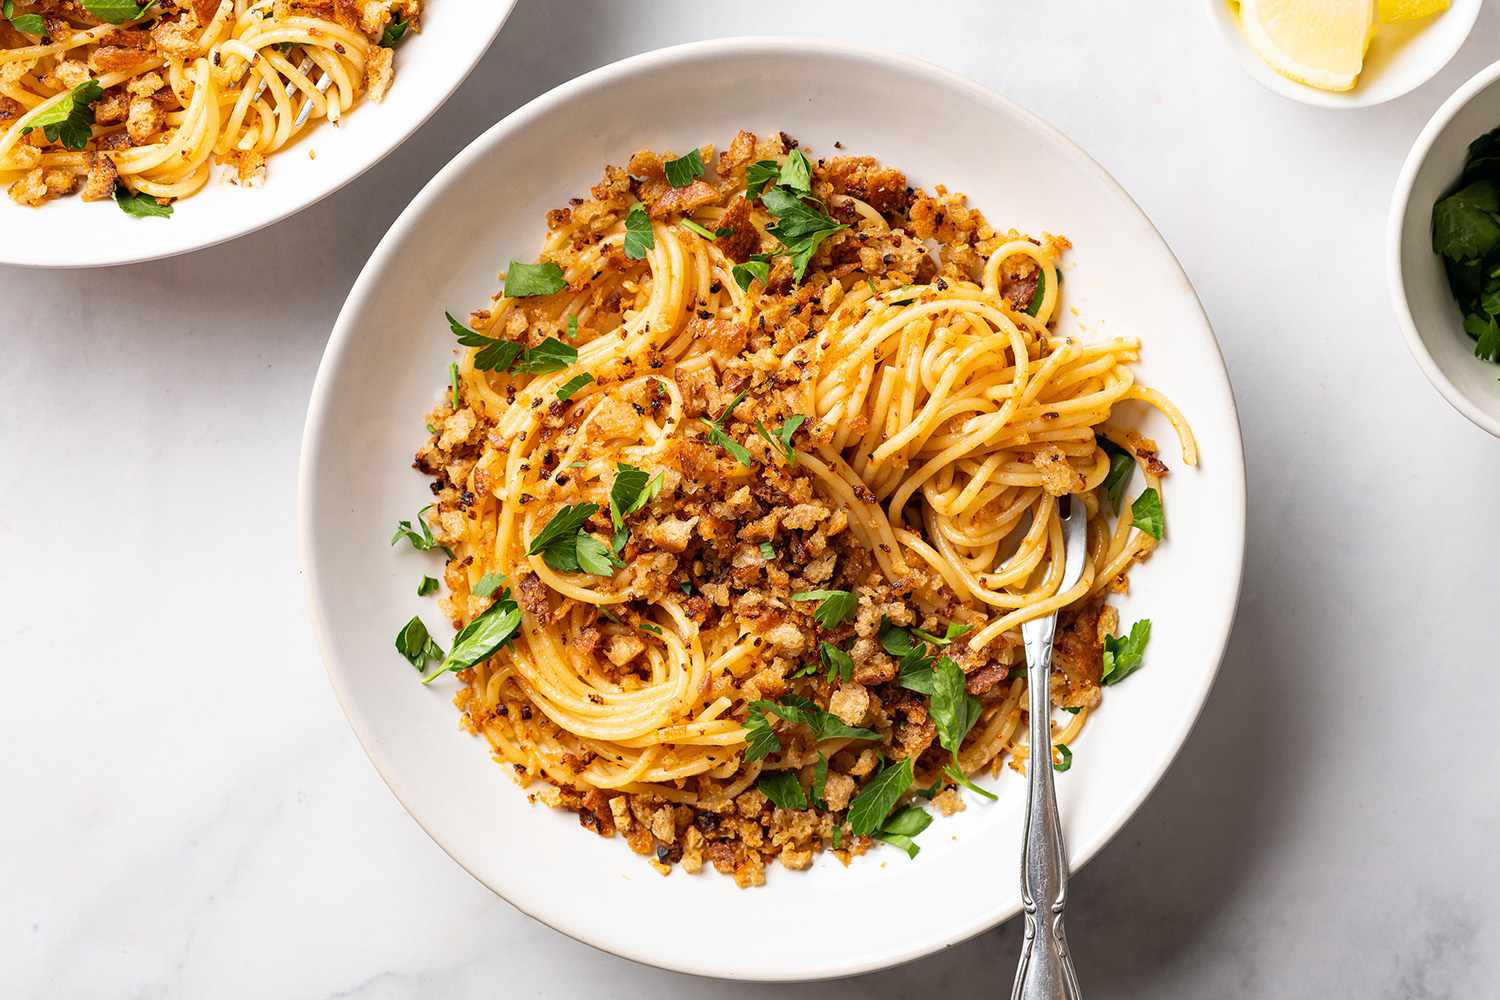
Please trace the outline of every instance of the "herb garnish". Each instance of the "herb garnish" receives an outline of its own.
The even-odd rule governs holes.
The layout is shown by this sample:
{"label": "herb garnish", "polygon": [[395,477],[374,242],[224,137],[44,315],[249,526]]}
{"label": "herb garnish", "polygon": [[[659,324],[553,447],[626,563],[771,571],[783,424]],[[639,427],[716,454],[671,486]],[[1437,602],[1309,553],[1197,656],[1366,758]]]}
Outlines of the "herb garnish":
{"label": "herb garnish", "polygon": [[813,256],[820,244],[830,235],[848,227],[827,216],[822,209],[807,205],[803,198],[808,196],[785,186],[778,185],[762,194],[762,203],[778,220],[772,225],[767,227],[766,232],[780,241],[783,251],[791,258],[794,282],[800,283]]}
{"label": "herb garnish", "polygon": [[847,817],[852,832],[857,836],[870,836],[878,831],[900,797],[906,792],[913,782],[913,759],[907,757],[882,769],[861,791],[850,804]]}
{"label": "herb garnish", "polygon": [[425,624],[418,616],[414,616],[398,633],[395,640],[395,649],[420,672],[425,671],[428,661],[444,659],[444,652],[431,638]]}
{"label": "herb garnish", "polygon": [[915,635],[931,643],[941,646],[949,645],[955,639],[969,632],[972,626],[950,622],[945,627],[945,635],[941,638],[914,626],[911,631]]}
{"label": "herb garnish", "polygon": [[83,0],[83,9],[95,18],[108,23],[118,25],[137,20],[144,16],[153,5],[152,0],[138,3],[133,0]]}
{"label": "herb garnish", "polygon": [[526,374],[545,374],[565,369],[575,363],[578,355],[577,348],[553,337],[548,337],[539,344],[524,350],[514,368],[517,373]]}
{"label": "herb garnish", "polygon": [[456,412],[460,407],[459,384],[459,371],[457,363],[450,362],[450,378],[451,400],[451,408]]}
{"label": "herb garnish", "polygon": [[653,477],[644,471],[628,464],[620,463],[617,467],[617,473],[610,492],[610,509],[613,526],[617,532],[625,529],[625,519],[643,508],[648,502],[659,494],[663,484],[664,473],[659,472]]}
{"label": "herb garnish", "polygon": [[575,313],[568,315],[566,326],[566,337],[569,339],[576,339],[578,332],[578,315]]}
{"label": "herb garnish", "polygon": [[705,169],[699,149],[694,148],[685,157],[664,161],[663,166],[668,183],[674,188],[686,187],[703,174]]}
{"label": "herb garnish", "polygon": [[694,220],[685,217],[679,221],[684,227],[705,239],[712,241],[724,236],[732,235],[735,230],[731,227],[722,227],[715,231],[711,231]]}
{"label": "herb garnish", "polygon": [[505,580],[505,576],[498,572],[491,572],[482,576],[480,580],[471,588],[470,593],[476,596],[483,597],[491,596]]}
{"label": "herb garnish", "polygon": [[915,858],[920,849],[913,838],[927,828],[932,821],[932,815],[919,806],[910,805],[895,813],[881,825],[877,838],[902,850],[911,858]]}
{"label": "herb garnish", "polygon": [[610,546],[583,530],[583,524],[601,508],[592,502],[575,505],[566,505],[559,509],[532,541],[528,549],[528,555],[541,555],[548,566],[561,572],[581,572],[607,577],[613,575],[614,569],[624,565]]}
{"label": "herb garnish", "polygon": [[822,641],[819,645],[819,655],[820,661],[827,670],[827,678],[829,682],[835,682],[848,683],[852,678],[854,667],[852,658],[847,652],[828,642]]}
{"label": "herb garnish", "polygon": [[1060,773],[1069,771],[1072,764],[1073,754],[1069,746],[1064,743],[1058,743],[1053,746],[1061,757],[1061,761],[1053,763],[1053,770]]}
{"label": "herb garnish", "polygon": [[380,38],[379,45],[388,48],[394,48],[404,39],[410,26],[410,21],[407,17],[398,20],[394,20],[385,27]]}
{"label": "herb garnish", "polygon": [[1124,494],[1135,465],[1134,456],[1105,437],[1097,437],[1100,446],[1110,457],[1110,470],[1101,485],[1110,502],[1115,515],[1119,513]]}
{"label": "herb garnish", "polygon": [[1102,656],[1101,683],[1111,685],[1124,679],[1139,668],[1143,660],[1144,650],[1150,638],[1151,622],[1148,618],[1135,623],[1127,636],[1105,636]]}
{"label": "herb garnish", "polygon": [[750,454],[746,448],[734,439],[724,430],[723,425],[750,390],[748,384],[733,399],[717,419],[711,420],[705,416],[697,419],[709,431],[708,440],[720,446],[742,465],[751,466]]}
{"label": "herb garnish", "polygon": [[167,218],[173,214],[172,204],[162,204],[154,197],[142,192],[131,193],[124,185],[117,183],[114,190],[114,199],[118,207],[128,215],[136,218],[157,217]]}
{"label": "herb garnish", "polygon": [[554,262],[530,264],[512,260],[507,268],[504,295],[512,298],[527,297],[553,294],[564,289],[567,285],[562,268]]}
{"label": "herb garnish", "polygon": [[1148,488],[1134,501],[1131,508],[1134,526],[1159,541],[1163,537],[1164,527],[1164,515],[1160,497],[1156,489]]}
{"label": "herb garnish", "polygon": [[13,0],[4,0],[0,6],[0,16],[9,21],[16,30],[26,34],[45,37],[46,33],[45,19],[40,15],[34,13],[15,16],[13,8]]}
{"label": "herb garnish", "polygon": [[735,264],[731,270],[732,276],[741,290],[748,290],[750,283],[754,280],[759,280],[763,286],[768,283],[770,267],[770,254],[754,254],[746,262]]}
{"label": "herb garnish", "polygon": [[583,387],[594,381],[592,374],[585,372],[570,379],[556,391],[555,395],[558,400],[567,401]]}
{"label": "herb garnish", "polygon": [[788,770],[762,774],[757,783],[757,788],[775,805],[787,810],[805,810],[808,804],[805,794],[796,773]]}
{"label": "herb garnish", "polygon": [[878,740],[881,736],[873,730],[850,726],[831,713],[818,709],[811,700],[795,695],[786,695],[779,704],[762,700],[751,703],[745,726],[747,738],[746,762],[760,759],[781,748],[780,740],[770,726],[769,715],[774,714],[790,724],[806,726],[811,732],[815,743],[838,738],[864,740]]}
{"label": "herb garnish", "polygon": [[475,369],[522,374],[544,374],[562,370],[577,362],[577,348],[550,336],[534,347],[524,348],[520,342],[488,337],[463,325],[449,312],[444,312],[459,345],[479,348],[474,358]]}
{"label": "herb garnish", "polygon": [[444,673],[466,669],[491,657],[514,637],[521,623],[522,614],[517,603],[509,597],[511,592],[507,589],[502,591],[498,600],[459,631],[450,650],[434,673],[423,678],[422,684],[427,684]]}
{"label": "herb garnish", "polygon": [[75,151],[83,150],[92,136],[92,126],[94,122],[94,110],[91,105],[103,96],[103,91],[96,79],[89,79],[77,85],[61,100],[47,109],[28,118],[20,133],[24,135],[41,127],[47,140],[61,143],[64,148]]}
{"label": "herb garnish", "polygon": [[820,602],[814,612],[814,616],[819,625],[826,630],[833,630],[845,621],[853,617],[858,607],[858,599],[852,593],[842,590],[817,590],[792,594],[790,599],[797,602],[816,601]]}
{"label": "herb garnish", "polygon": [[400,520],[389,544],[393,545],[403,538],[407,539],[416,550],[427,551],[437,546],[429,526],[424,516],[425,512],[433,508],[434,504],[429,504],[418,511],[414,520],[418,528],[413,530],[412,521]]}
{"label": "herb garnish", "polygon": [[1037,283],[1034,288],[1032,296],[1024,312],[1028,315],[1034,317],[1038,314],[1044,297],[1046,279],[1045,270],[1038,267]]}
{"label": "herb garnish", "polygon": [[438,579],[423,575],[421,580],[418,586],[417,591],[418,596],[427,596],[438,591],[440,585]]}
{"label": "herb garnish", "polygon": [[781,166],[774,160],[767,160],[753,162],[746,169],[746,180],[747,184],[745,196],[752,200],[760,196],[765,189],[779,178],[781,171]]}
{"label": "herb garnish", "polygon": [[770,541],[761,541],[758,547],[763,560],[768,562],[773,561],[776,557],[776,553]]}
{"label": "herb garnish", "polygon": [[1500,127],[1478,137],[1468,148],[1460,188],[1436,202],[1432,215],[1432,244],[1434,251],[1442,256],[1451,292],[1464,315],[1462,327],[1476,341],[1475,356],[1488,361],[1500,361]]}
{"label": "herb garnish", "polygon": [[625,256],[631,260],[640,260],[645,258],[650,250],[654,248],[654,234],[650,220],[644,205],[638,201],[631,205],[625,220],[626,232],[623,245]]}
{"label": "herb garnish", "polygon": [[795,466],[797,462],[797,453],[791,442],[796,429],[802,425],[807,418],[799,414],[788,417],[773,435],[758,419],[754,425],[756,432],[776,451],[780,453],[788,465]]}
{"label": "herb garnish", "polygon": [[828,772],[828,758],[820,751],[817,755],[817,763],[815,764],[811,791],[811,802],[819,808],[827,810],[827,804],[825,800],[825,791]]}

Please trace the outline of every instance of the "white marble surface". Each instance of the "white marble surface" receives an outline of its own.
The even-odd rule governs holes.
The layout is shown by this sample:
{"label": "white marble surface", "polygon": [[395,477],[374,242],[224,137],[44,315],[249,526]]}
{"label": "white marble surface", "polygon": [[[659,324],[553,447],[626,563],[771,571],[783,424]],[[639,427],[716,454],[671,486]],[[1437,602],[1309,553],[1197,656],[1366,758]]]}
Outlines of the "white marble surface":
{"label": "white marble surface", "polygon": [[1242,408],[1251,482],[1250,547],[1240,619],[1217,689],[1181,758],[1127,829],[1076,879],[1070,926],[1089,997],[1431,999],[1492,995],[1500,975],[1496,688],[1500,536],[1500,444],[1462,420],[1424,382],[1396,331],[1383,276],[1383,231],[1388,194],[1411,139],[1440,100],[1500,52],[1500,9],[1492,3],[1462,53],[1432,82],[1398,102],[1364,112],[1320,112],[1265,93],[1226,54],[1197,2],[897,3],[544,3],[524,1],[481,68],[415,140],[359,181],[302,216],[225,247],[166,262],[87,274],[0,270],[0,566],[5,683],[0,712],[0,992],[5,997],[867,997],[1003,995],[1019,931],[1012,925],[904,968],[830,985],[777,988],[698,980],[632,965],[573,942],[523,917],[461,872],[406,817],[360,752],[326,686],[305,614],[294,545],[294,478],[304,408],[325,336],[360,265],[395,214],[446,158],[519,103],[589,68],[657,46],[718,35],[787,32],[841,38],[921,55],[1002,91],[1067,131],[1117,176],[1160,227],[1195,282],[1224,345]]}

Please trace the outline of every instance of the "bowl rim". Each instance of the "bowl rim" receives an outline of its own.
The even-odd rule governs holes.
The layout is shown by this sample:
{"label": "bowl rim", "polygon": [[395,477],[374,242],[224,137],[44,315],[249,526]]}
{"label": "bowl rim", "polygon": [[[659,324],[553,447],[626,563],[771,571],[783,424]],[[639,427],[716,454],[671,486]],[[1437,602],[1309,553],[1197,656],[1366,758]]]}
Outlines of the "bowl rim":
{"label": "bowl rim", "polygon": [[[684,956],[669,957],[623,948],[555,918],[549,919],[516,902],[471,870],[446,839],[412,810],[393,782],[394,766],[387,762],[377,734],[355,707],[352,691],[334,666],[333,635],[318,598],[322,585],[312,530],[315,482],[335,374],[343,367],[346,353],[357,349],[357,327],[353,320],[396,255],[407,231],[417,225],[443,190],[494,146],[581,92],[683,60],[762,53],[841,57],[882,62],[925,76],[1027,120],[1053,139],[1137,214],[1156,236],[1208,330],[1220,366],[1204,375],[1222,384],[1233,434],[1226,435],[1227,453],[1215,459],[1229,486],[1230,501],[1219,517],[1231,532],[1232,565],[1223,567],[1231,598],[1200,624],[1213,636],[1207,666],[1185,700],[1190,707],[1172,738],[1173,747],[1118,812],[1071,863],[1075,874],[1114,838],[1158,786],[1196,726],[1226,654],[1243,591],[1247,492],[1242,428],[1223,352],[1195,288],[1159,230],[1137,203],[1099,163],[1056,127],[992,90],[923,59],[866,46],[811,37],[739,36],[684,43],[651,50],[610,63],[567,81],[527,102],[481,133],[439,170],[400,214],[376,246],[351,289],[332,330],[312,388],[299,463],[297,507],[299,557],[307,602],[325,671],[340,708],[371,763],[412,820],[469,875],[519,911],[554,930],[608,954],[653,967],[710,978],[731,974]],[[817,970],[760,968],[732,973],[738,981],[801,982],[841,978],[901,965],[966,941],[1017,915],[1018,908],[956,928],[899,953],[831,959]]]}
{"label": "bowl rim", "polygon": [[1411,354],[1430,383],[1455,409],[1477,426],[1500,438],[1500,417],[1484,411],[1443,372],[1428,348],[1412,314],[1406,293],[1402,264],[1402,248],[1405,222],[1416,177],[1425,164],[1435,142],[1461,110],[1469,104],[1475,95],[1500,79],[1500,60],[1481,69],[1454,92],[1433,114],[1419,134],[1405,160],[1394,187],[1387,222],[1387,275],[1397,318]]}
{"label": "bowl rim", "polygon": [[31,269],[64,270],[123,266],[167,259],[211,248],[253,234],[311,208],[356,180],[396,151],[445,105],[487,54],[517,5],[518,0],[494,0],[494,21],[487,38],[481,38],[466,65],[462,64],[446,86],[432,91],[434,98],[415,116],[396,126],[371,145],[375,150],[374,156],[355,164],[342,175],[329,174],[321,184],[312,186],[303,196],[288,200],[282,206],[247,224],[189,238],[184,244],[150,249],[149,241],[116,243],[106,250],[91,249],[75,258],[66,260],[31,258],[13,255],[0,240],[0,265]]}
{"label": "bowl rim", "polygon": [[[1228,10],[1230,0],[1207,0],[1209,15],[1217,25],[1224,41],[1235,53],[1238,61],[1246,74],[1266,89],[1278,95],[1310,106],[1336,110],[1350,110],[1372,107],[1398,99],[1429,82],[1451,62],[1471,35],[1484,1],[1476,0],[1467,10],[1469,23],[1456,35],[1450,49],[1434,62],[1426,75],[1415,74],[1408,85],[1374,97],[1357,86],[1351,91],[1343,92],[1324,91],[1284,76],[1264,63],[1251,47]],[[1453,13],[1451,6],[1443,15]]]}

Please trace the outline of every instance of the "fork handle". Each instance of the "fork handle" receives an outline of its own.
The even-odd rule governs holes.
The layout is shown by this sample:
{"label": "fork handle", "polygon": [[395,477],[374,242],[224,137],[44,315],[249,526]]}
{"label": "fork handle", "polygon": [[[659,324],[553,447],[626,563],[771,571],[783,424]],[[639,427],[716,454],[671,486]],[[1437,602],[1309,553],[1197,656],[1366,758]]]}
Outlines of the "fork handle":
{"label": "fork handle", "polygon": [[1081,994],[1067,945],[1063,923],[1068,877],[1068,866],[1055,794],[1051,764],[1050,699],[1050,676],[1056,615],[1022,624],[1028,663],[1028,696],[1030,743],[1027,815],[1021,878],[1025,928],[1023,948],[1011,1000],[1081,1000]]}

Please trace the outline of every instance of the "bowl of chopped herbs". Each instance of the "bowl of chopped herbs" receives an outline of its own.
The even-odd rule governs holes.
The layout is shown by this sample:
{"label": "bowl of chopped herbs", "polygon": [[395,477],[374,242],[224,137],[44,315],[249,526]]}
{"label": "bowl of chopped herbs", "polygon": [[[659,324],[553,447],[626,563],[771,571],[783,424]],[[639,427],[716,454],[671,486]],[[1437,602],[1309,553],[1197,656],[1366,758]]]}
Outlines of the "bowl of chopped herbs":
{"label": "bowl of chopped herbs", "polygon": [[1500,65],[1499,61],[1479,72],[1442,105],[1419,135],[1397,182],[1389,217],[1388,266],[1397,315],[1414,356],[1431,382],[1457,410],[1490,433],[1500,437]]}

